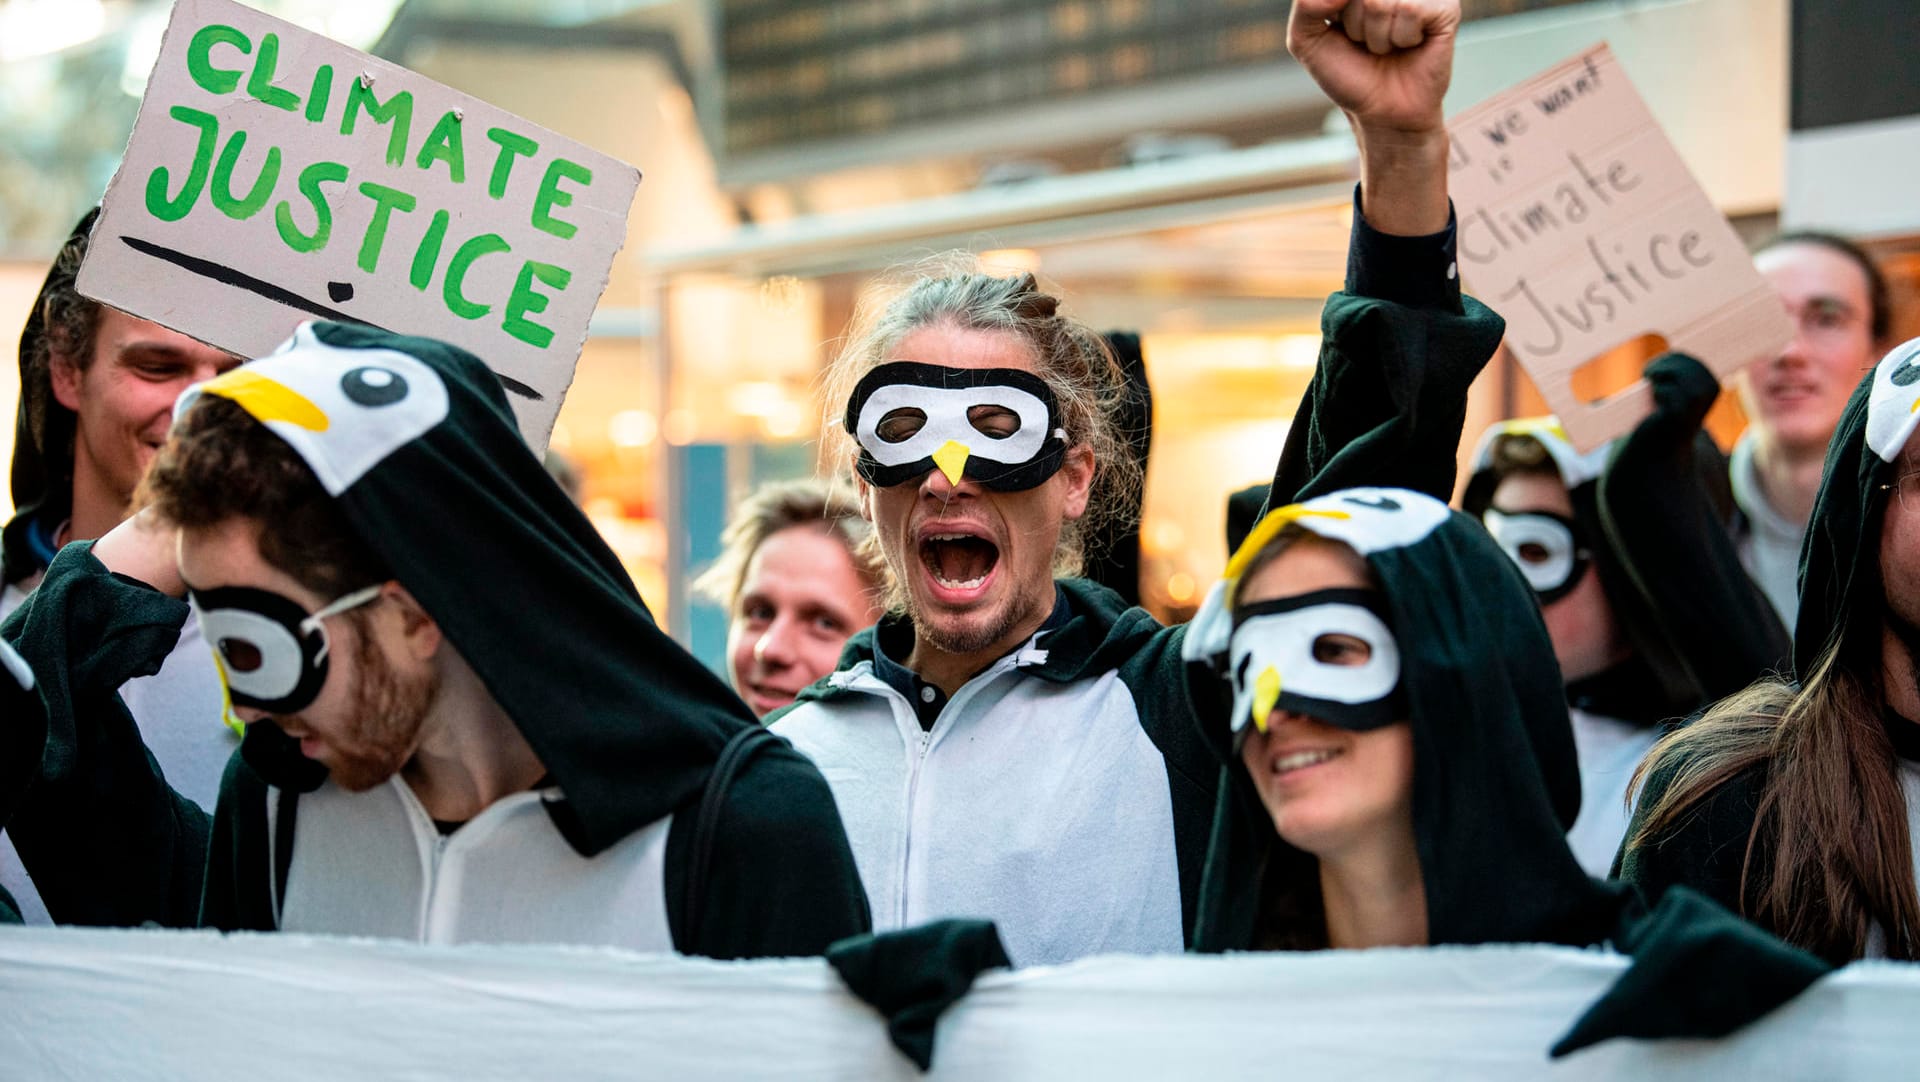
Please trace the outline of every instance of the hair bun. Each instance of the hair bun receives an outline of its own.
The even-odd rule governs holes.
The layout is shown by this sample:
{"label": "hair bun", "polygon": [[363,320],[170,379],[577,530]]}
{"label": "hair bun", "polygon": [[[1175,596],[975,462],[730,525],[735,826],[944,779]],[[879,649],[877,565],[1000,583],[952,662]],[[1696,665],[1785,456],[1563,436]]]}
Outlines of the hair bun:
{"label": "hair bun", "polygon": [[1040,290],[1035,276],[1030,272],[1025,272],[1012,279],[1013,284],[1009,299],[1011,309],[1022,318],[1050,319],[1056,317],[1059,303],[1057,298]]}

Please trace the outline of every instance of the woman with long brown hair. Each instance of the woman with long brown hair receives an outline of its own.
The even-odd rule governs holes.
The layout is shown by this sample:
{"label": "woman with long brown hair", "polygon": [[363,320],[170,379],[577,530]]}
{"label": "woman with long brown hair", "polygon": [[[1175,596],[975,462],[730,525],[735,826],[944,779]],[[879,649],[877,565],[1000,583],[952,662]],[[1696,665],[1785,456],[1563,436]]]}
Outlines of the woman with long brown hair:
{"label": "woman with long brown hair", "polygon": [[1773,677],[1723,701],[1654,747],[1635,782],[1644,785],[1621,857],[1620,874],[1653,895],[1676,882],[1700,890],[1788,941],[1838,963],[1861,957],[1920,958],[1920,893],[1916,893],[1913,822],[1920,805],[1920,604],[1920,441],[1910,439],[1920,416],[1920,339],[1896,347],[1857,387],[1832,442],[1801,565],[1801,602],[1793,650],[1798,682]]}

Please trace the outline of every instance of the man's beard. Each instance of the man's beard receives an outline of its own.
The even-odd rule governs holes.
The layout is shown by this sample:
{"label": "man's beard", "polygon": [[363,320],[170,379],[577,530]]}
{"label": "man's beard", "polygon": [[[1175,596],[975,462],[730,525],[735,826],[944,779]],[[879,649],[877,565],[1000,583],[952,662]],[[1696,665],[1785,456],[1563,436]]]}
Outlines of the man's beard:
{"label": "man's beard", "polygon": [[403,677],[388,660],[370,634],[363,628],[357,643],[352,709],[343,740],[332,747],[336,761],[329,766],[331,780],[338,786],[354,793],[378,786],[399,772],[414,752],[424,720],[439,692],[438,672],[434,669],[419,677]]}
{"label": "man's beard", "polygon": [[984,624],[966,623],[958,627],[942,626],[929,618],[910,597],[908,605],[908,614],[918,638],[943,653],[960,656],[976,654],[996,646],[1017,629],[1024,616],[1014,604],[1005,605]]}

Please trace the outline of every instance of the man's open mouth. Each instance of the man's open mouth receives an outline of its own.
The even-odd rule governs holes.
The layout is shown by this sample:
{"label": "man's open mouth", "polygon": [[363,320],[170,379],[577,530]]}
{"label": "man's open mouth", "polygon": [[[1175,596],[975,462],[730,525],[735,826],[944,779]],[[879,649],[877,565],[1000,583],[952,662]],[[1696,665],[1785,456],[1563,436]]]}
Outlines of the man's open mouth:
{"label": "man's open mouth", "polygon": [[976,589],[984,585],[999,560],[999,548],[987,539],[969,534],[946,532],[927,534],[920,542],[921,560],[937,584],[945,588],[957,590]]}

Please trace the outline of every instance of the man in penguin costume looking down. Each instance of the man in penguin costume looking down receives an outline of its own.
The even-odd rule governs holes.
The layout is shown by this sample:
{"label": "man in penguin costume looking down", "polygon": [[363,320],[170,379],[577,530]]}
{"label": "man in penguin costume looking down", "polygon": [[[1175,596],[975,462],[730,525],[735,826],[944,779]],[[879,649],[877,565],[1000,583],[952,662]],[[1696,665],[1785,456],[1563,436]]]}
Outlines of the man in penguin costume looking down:
{"label": "man in penguin costume looking down", "polygon": [[[731,957],[813,954],[867,926],[865,899],[829,790],[806,759],[763,730],[730,690],[658,630],[619,562],[518,436],[499,380],[476,358],[448,344],[335,323],[303,326],[280,351],[189,391],[143,490],[152,508],[93,546],[68,546],[6,633],[42,680],[40,728],[9,718],[6,750],[28,751],[44,777],[24,792],[38,851],[56,855],[34,875],[146,900],[129,918],[218,927],[386,936],[433,942],[560,942]],[[113,694],[112,676],[170,642],[191,604],[213,648],[246,736],[228,771],[212,824],[163,786]],[[0,816],[21,795],[0,791]]]}

